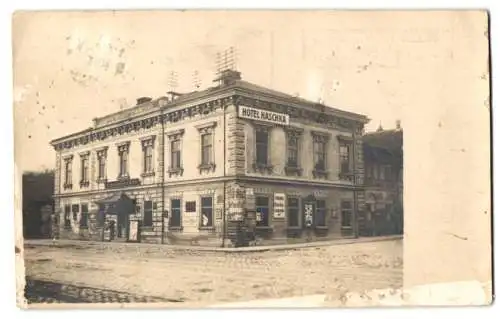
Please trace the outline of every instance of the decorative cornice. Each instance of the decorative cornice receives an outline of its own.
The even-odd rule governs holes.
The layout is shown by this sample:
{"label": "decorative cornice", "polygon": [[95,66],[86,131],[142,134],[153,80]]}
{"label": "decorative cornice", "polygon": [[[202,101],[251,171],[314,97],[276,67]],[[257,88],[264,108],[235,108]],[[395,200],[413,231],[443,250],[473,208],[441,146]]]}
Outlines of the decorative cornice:
{"label": "decorative cornice", "polygon": [[88,158],[90,154],[90,151],[86,151],[84,152],[80,152],[79,155],[81,158]]}
{"label": "decorative cornice", "polygon": [[[134,113],[135,108],[128,112],[116,114],[107,118],[109,122],[98,118],[99,125],[94,127],[51,142],[56,151],[75,147],[142,130],[147,130],[163,123],[176,123],[187,118],[207,115],[219,109],[224,109],[229,105],[246,105],[266,110],[288,114],[291,118],[298,122],[314,123],[319,124],[328,128],[352,132],[354,130],[359,135],[367,119],[360,116],[357,120],[348,118],[356,114],[336,115],[323,106],[313,107],[311,103],[305,103],[301,107],[299,102],[290,103],[278,98],[269,98],[260,93],[253,93],[262,95],[257,98],[252,96],[244,90],[233,88],[238,94],[220,97],[213,100],[169,111],[160,106],[151,109],[150,115]],[[140,116],[149,116],[146,118],[133,118]],[[111,128],[107,125],[116,125]],[[100,126],[106,122],[105,127]],[[171,108],[178,107],[174,104]],[[190,101],[178,102],[185,103]]]}
{"label": "decorative cornice", "polygon": [[[98,127],[85,130],[71,135],[66,138],[55,139],[50,143],[56,151],[67,149],[83,145],[134,132],[141,130],[153,128],[158,125],[171,123],[175,123],[181,120],[197,116],[205,116],[220,109],[224,109],[229,105],[236,103],[236,96],[229,96],[219,97],[213,100],[173,110],[166,111],[162,108],[158,107],[157,112],[153,112],[148,118],[140,118],[134,119],[135,113],[127,113],[128,117],[120,113],[119,119],[110,120],[108,124],[116,123],[116,126],[110,127]],[[128,122],[123,121],[128,119]]]}
{"label": "decorative cornice", "polygon": [[331,135],[329,133],[316,131],[311,131],[311,135],[312,135],[314,141],[317,142],[326,142],[330,139]]}
{"label": "decorative cornice", "polygon": [[74,156],[75,155],[66,155],[68,156],[64,156],[63,159],[65,162],[70,161],[72,161]]}
{"label": "decorative cornice", "polygon": [[199,125],[195,126],[198,131],[202,134],[209,132],[210,132],[217,126],[217,122],[215,121],[211,121],[213,122],[206,123]]}
{"label": "decorative cornice", "polygon": [[353,142],[353,140],[352,136],[348,136],[342,135],[338,134],[340,135],[337,135],[337,138],[339,141],[351,143]]}
{"label": "decorative cornice", "polygon": [[289,126],[287,127],[284,128],[284,129],[287,134],[298,135],[299,135],[303,134],[304,130],[305,129],[297,127]]}
{"label": "decorative cornice", "polygon": [[155,141],[156,137],[156,135],[151,135],[149,136],[140,138],[141,144],[143,149],[149,146],[154,146]]}
{"label": "decorative cornice", "polygon": [[178,130],[167,132],[166,134],[170,140],[175,140],[179,139],[184,135],[185,131],[184,129],[178,129]]}
{"label": "decorative cornice", "polygon": [[117,148],[118,148],[118,152],[128,152],[130,145],[130,141],[124,141],[126,142],[121,142],[116,144]]}

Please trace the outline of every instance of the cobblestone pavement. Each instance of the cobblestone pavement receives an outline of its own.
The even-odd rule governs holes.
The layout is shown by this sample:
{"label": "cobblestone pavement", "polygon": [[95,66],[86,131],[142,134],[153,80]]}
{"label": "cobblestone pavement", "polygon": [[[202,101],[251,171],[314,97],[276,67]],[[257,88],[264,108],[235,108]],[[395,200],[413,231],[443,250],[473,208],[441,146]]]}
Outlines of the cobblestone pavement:
{"label": "cobblestone pavement", "polygon": [[[29,245],[25,246],[26,274],[30,279],[51,282],[64,282],[80,287],[91,287],[97,290],[121,292],[160,300],[192,302],[232,302],[258,299],[279,298],[316,294],[326,294],[332,299],[351,291],[362,291],[380,288],[400,288],[402,284],[402,240],[329,246],[286,251],[272,251],[240,253],[234,253],[172,250],[168,246],[140,247],[115,246],[111,247],[87,246],[43,246]],[[131,296],[128,302],[135,302]]]}
{"label": "cobblestone pavement", "polygon": [[35,280],[26,278],[25,295],[28,304],[37,303],[155,303],[182,302],[182,300],[173,300],[155,297],[136,295],[117,291],[65,284],[40,280]]}

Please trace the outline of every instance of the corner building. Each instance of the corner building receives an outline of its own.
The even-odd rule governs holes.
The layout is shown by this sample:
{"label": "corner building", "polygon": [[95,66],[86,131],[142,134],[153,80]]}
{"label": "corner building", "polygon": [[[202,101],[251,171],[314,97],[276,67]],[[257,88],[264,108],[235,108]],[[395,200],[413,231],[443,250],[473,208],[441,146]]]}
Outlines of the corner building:
{"label": "corner building", "polygon": [[132,236],[131,221],[136,220],[141,242],[171,243],[172,234],[176,239],[199,237],[201,245],[220,246],[229,221],[250,212],[256,212],[256,234],[270,244],[305,240],[305,225],[312,224],[307,239],[356,237],[360,208],[364,207],[362,135],[368,117],[328,107],[268,89],[242,80],[239,72],[228,70],[218,79],[218,85],[205,90],[182,94],[170,92],[170,96],[156,99],[138,98],[136,106],[94,120],[92,128],[51,141],[56,153],[55,195],[56,225],[60,238],[102,240],[105,221],[113,219],[117,227],[115,240],[127,240]]}

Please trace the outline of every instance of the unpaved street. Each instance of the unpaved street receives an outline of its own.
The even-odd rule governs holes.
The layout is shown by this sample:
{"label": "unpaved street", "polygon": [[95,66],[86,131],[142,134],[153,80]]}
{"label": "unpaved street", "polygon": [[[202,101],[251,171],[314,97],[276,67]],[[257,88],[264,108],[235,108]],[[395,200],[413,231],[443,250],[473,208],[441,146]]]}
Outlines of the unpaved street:
{"label": "unpaved street", "polygon": [[281,298],[295,296],[317,294],[339,295],[348,291],[360,291],[378,288],[400,288],[402,284],[402,240],[393,240],[367,243],[340,245],[294,250],[235,253],[173,250],[167,246],[139,247],[120,245],[110,247],[75,245],[61,245],[49,246],[25,245],[26,275],[32,286],[28,299],[34,302],[44,301],[40,297],[52,288],[40,289],[41,285],[57,285],[58,293],[50,298],[63,300],[61,290],[65,289],[74,294],[61,302],[139,302],[229,302],[265,298]]}

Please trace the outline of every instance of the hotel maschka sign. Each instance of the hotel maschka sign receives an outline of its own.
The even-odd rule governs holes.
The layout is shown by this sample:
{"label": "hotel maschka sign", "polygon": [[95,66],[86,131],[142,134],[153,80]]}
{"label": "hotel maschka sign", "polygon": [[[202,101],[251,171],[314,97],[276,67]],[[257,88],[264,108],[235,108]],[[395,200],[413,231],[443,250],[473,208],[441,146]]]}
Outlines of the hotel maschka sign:
{"label": "hotel maschka sign", "polygon": [[289,115],[287,114],[268,111],[254,108],[243,106],[239,106],[238,111],[238,116],[241,118],[266,122],[281,125],[289,125]]}

